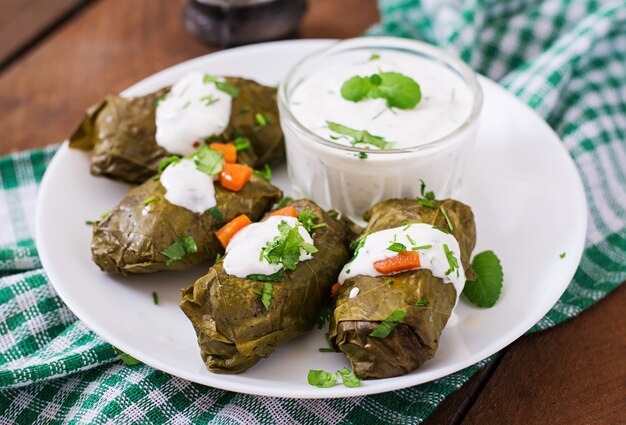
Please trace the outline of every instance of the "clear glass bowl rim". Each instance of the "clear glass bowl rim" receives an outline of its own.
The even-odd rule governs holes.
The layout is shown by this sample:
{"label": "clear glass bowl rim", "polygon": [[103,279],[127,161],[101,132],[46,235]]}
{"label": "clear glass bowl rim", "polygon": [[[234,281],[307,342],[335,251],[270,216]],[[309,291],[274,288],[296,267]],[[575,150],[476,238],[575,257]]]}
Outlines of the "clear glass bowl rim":
{"label": "clear glass bowl rim", "polygon": [[[483,93],[476,74],[467,64],[457,57],[433,45],[417,40],[392,37],[359,37],[337,41],[330,46],[316,51],[297,62],[289,71],[283,82],[279,85],[278,100],[280,110],[287,116],[280,118],[292,124],[310,140],[330,148],[342,151],[358,153],[366,153],[370,155],[383,155],[405,153],[412,153],[446,145],[452,142],[475,122],[479,116],[483,106]],[[469,116],[453,131],[444,136],[424,144],[408,147],[382,150],[356,147],[343,145],[328,140],[312,132],[297,119],[290,109],[287,88],[290,84],[299,70],[309,62],[331,53],[359,49],[369,49],[376,50],[391,49],[424,54],[433,58],[451,68],[458,73],[467,85],[473,97],[472,107]]]}

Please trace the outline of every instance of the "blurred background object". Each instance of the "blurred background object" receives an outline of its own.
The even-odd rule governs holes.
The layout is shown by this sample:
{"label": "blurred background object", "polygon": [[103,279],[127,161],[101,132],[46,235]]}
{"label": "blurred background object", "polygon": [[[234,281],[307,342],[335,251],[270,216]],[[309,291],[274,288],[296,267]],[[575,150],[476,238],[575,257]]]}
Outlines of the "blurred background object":
{"label": "blurred background object", "polygon": [[222,47],[272,40],[295,35],[298,26],[307,8],[306,0],[190,0],[183,12],[184,27],[193,35],[206,44]]}

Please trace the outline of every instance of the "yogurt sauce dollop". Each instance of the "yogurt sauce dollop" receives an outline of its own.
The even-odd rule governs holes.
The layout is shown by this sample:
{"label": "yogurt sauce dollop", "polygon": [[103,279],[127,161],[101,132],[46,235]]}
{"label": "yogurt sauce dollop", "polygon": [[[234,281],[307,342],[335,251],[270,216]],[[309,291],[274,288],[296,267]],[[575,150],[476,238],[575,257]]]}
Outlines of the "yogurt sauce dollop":
{"label": "yogurt sauce dollop", "polygon": [[[472,108],[472,97],[466,83],[457,75],[445,67],[432,61],[411,54],[395,52],[383,52],[378,58],[373,60],[364,55],[362,61],[335,66],[329,66],[319,70],[295,88],[290,103],[293,114],[307,128],[323,138],[342,144],[350,145],[350,139],[340,138],[328,128],[326,122],[331,121],[358,130],[366,130],[373,135],[380,136],[393,143],[392,149],[421,145],[448,135],[461,125],[468,117]],[[385,98],[365,99],[355,102],[344,99],[341,94],[341,88],[344,82],[355,76],[367,77],[382,72],[397,72],[411,78],[420,85],[422,95],[421,100],[413,109],[388,108]],[[357,146],[377,149],[372,146],[359,145]]]}
{"label": "yogurt sauce dollop", "polygon": [[156,110],[156,142],[170,153],[181,155],[189,155],[198,149],[198,142],[208,137],[221,134],[226,128],[229,122],[232,104],[232,97],[224,91],[218,89],[214,81],[205,81],[205,74],[197,70],[188,74],[172,86],[171,90],[159,103]]}
{"label": "yogurt sauce dollop", "polygon": [[160,183],[166,189],[165,198],[171,203],[185,208],[196,213],[202,213],[211,208],[216,206],[215,192],[213,178],[207,174],[198,170],[193,159],[183,159],[179,162],[168,166],[162,173],[160,177]]}
{"label": "yogurt sauce dollop", "polygon": [[[288,216],[273,216],[264,221],[248,225],[234,235],[226,248],[226,255],[223,262],[224,270],[230,275],[242,278],[252,274],[272,275],[283,268],[283,264],[270,264],[265,258],[260,255],[262,249],[280,235],[278,226],[283,220],[291,228],[298,225],[298,232],[303,238],[305,243],[313,244],[313,239],[304,227],[300,225],[297,218]],[[300,248],[300,262],[313,258],[311,254]]]}
{"label": "yogurt sauce dollop", "polygon": [[[457,241],[452,234],[445,233],[428,224],[422,223],[416,223],[395,228],[379,231],[366,236],[364,242],[355,258],[344,266],[339,276],[338,282],[343,284],[345,280],[358,275],[373,276],[383,276],[374,267],[375,262],[395,256],[399,253],[386,249],[394,242],[403,244],[408,251],[414,250],[420,254],[420,268],[430,270],[434,276],[440,278],[446,283],[452,283],[456,289],[457,299],[462,291],[466,280],[460,257],[460,249]],[[458,262],[459,267],[454,269],[450,273],[451,266],[445,251],[444,244]]]}

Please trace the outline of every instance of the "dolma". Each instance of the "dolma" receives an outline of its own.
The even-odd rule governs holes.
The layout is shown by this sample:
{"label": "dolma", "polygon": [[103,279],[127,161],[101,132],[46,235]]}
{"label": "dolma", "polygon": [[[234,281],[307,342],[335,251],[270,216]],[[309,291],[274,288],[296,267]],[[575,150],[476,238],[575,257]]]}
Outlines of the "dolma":
{"label": "dolma", "polygon": [[[169,92],[169,86],[156,92],[143,96],[129,98],[113,95],[107,96],[103,101],[87,110],[85,117],[69,139],[69,147],[91,152],[90,170],[92,174],[130,183],[139,184],[156,174],[159,163],[172,154],[168,152],[156,143],[156,128],[155,117],[158,100]],[[234,77],[225,77],[226,82],[237,87],[239,92],[237,97],[233,97],[229,124],[223,134],[212,136],[210,141],[233,143],[239,137],[249,138],[251,147],[238,153],[239,162],[254,167],[283,162],[285,155],[283,136],[280,126],[276,100],[276,89],[262,85],[250,80]]]}
{"label": "dolma", "polygon": [[265,282],[228,275],[224,269],[222,258],[211,268],[208,273],[183,291],[180,307],[190,320],[196,332],[202,358],[209,371],[219,373],[241,373],[276,350],[278,346],[300,335],[313,327],[318,312],[330,296],[330,290],[341,268],[349,256],[348,245],[352,235],[346,220],[333,218],[310,200],[300,200],[289,203],[300,213],[308,208],[317,218],[318,227],[310,233],[318,250],[311,259],[298,263],[294,271],[286,270],[280,281],[271,283],[273,290],[271,302],[266,310],[259,295],[264,287]]}
{"label": "dolma", "polygon": [[[403,375],[415,369],[434,356],[438,346],[440,335],[450,316],[457,299],[457,293],[452,283],[446,283],[440,278],[434,277],[429,269],[416,269],[392,275],[375,277],[359,275],[346,279],[336,295],[333,312],[331,317],[329,339],[336,350],[342,351],[348,358],[356,375],[360,378],[383,378]],[[461,263],[467,278],[474,277],[470,267],[470,256],[476,241],[475,225],[472,211],[466,204],[450,199],[435,202],[430,208],[414,200],[392,199],[375,205],[363,215],[368,224],[364,234],[400,227],[410,223],[426,223],[447,230],[452,227],[451,233],[458,241],[461,254]],[[396,310],[406,311],[406,316],[387,337],[382,338],[370,335],[379,325]],[[353,288],[358,288],[358,296],[349,297]],[[448,223],[442,210],[447,213]]]}
{"label": "dolma", "polygon": [[[110,273],[124,274],[133,273],[149,273],[165,270],[183,270],[191,268],[206,260],[214,260],[217,254],[224,251],[214,233],[223,225],[240,214],[246,214],[252,219],[260,219],[282,196],[282,191],[257,175],[253,175],[240,192],[227,190],[217,183],[214,184],[217,206],[200,214],[193,212],[183,207],[171,204],[165,197],[165,190],[159,180],[151,179],[129,191],[115,208],[102,220],[95,223],[91,248],[93,261],[103,270]],[[181,237],[194,237],[197,252],[185,254],[183,258],[168,265],[168,257],[161,252],[173,244]],[[147,198],[152,201],[145,205]]]}

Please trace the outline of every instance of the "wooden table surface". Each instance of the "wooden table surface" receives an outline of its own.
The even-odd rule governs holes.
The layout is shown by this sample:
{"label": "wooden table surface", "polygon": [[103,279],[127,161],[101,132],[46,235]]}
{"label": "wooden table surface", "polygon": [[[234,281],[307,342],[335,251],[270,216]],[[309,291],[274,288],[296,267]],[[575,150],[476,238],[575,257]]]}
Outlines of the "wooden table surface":
{"label": "wooden table surface", "polygon": [[[0,0],[0,135],[0,154],[58,143],[72,131],[86,108],[108,93],[114,93],[155,72],[177,63],[215,50],[199,43],[185,32],[181,23],[181,11],[186,0]],[[426,423],[432,424],[455,423],[483,424],[500,423],[533,424],[626,423],[626,286],[622,286],[579,316],[549,330],[523,337],[501,352],[498,358],[478,373],[458,391],[444,401]],[[343,38],[358,35],[379,19],[375,0],[310,0],[310,7],[298,33],[301,38]]]}

